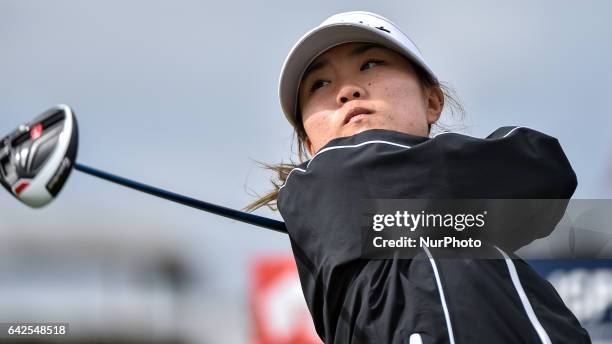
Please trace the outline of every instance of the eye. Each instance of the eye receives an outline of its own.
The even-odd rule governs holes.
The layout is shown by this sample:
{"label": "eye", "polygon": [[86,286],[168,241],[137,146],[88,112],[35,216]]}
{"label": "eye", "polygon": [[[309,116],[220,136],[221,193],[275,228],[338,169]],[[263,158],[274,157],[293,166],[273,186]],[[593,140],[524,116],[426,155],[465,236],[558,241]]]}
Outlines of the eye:
{"label": "eye", "polygon": [[361,71],[369,69],[375,65],[376,64],[384,64],[384,61],[375,59],[370,59],[363,64],[360,69]]}
{"label": "eye", "polygon": [[314,81],[310,89],[310,93],[312,93],[314,92],[321,87],[325,85],[323,84],[330,81],[328,81],[323,80],[319,79]]}

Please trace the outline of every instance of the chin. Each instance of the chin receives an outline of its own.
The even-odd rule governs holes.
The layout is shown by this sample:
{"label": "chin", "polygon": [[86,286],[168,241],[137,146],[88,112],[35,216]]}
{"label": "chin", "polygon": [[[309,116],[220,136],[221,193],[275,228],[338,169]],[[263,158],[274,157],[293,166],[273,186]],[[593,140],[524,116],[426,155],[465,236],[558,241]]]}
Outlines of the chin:
{"label": "chin", "polygon": [[377,129],[398,130],[389,125],[385,125],[385,123],[381,123],[366,121],[359,121],[358,123],[354,123],[354,125],[350,128],[349,128],[352,133],[351,135],[354,134],[360,133],[367,130],[373,129]]}
{"label": "chin", "polygon": [[360,126],[355,126],[345,131],[345,135],[343,136],[351,136],[362,132],[370,129],[374,129],[377,128],[372,126],[366,125],[358,125]]}

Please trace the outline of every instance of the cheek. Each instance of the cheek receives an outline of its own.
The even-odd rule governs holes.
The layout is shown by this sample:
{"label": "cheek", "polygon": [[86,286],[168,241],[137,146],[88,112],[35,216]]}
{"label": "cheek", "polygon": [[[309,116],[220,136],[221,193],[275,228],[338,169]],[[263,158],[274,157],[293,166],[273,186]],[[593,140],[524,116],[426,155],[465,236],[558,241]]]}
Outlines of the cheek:
{"label": "cheek", "polygon": [[411,76],[396,72],[394,73],[385,75],[371,81],[370,89],[372,93],[373,98],[380,101],[379,108],[384,115],[373,125],[379,127],[422,136],[426,136],[428,132],[426,106],[421,88],[420,83]]}
{"label": "cheek", "polygon": [[394,76],[378,82],[378,88],[383,88],[383,91],[388,98],[397,101],[401,101],[405,99],[419,99],[420,101],[421,92],[419,84],[410,79]]}
{"label": "cheek", "polygon": [[414,119],[426,116],[425,106],[421,88],[420,85],[412,80],[404,78],[389,78],[384,82],[377,83],[381,98],[382,98],[390,109],[394,109],[388,114],[393,117],[402,117]]}
{"label": "cheek", "polygon": [[315,149],[318,149],[331,139],[335,137],[335,132],[337,125],[334,121],[336,120],[333,112],[327,111],[321,111],[321,112],[309,115],[304,120],[304,128],[310,140],[313,144]]}

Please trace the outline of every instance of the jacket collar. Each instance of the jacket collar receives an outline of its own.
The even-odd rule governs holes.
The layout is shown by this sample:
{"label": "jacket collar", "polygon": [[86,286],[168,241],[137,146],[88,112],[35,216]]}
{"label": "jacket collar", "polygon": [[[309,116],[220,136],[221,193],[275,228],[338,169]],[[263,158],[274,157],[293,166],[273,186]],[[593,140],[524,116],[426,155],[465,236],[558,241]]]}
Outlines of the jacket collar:
{"label": "jacket collar", "polygon": [[[395,144],[409,146],[411,147],[431,140],[431,138],[385,129],[370,129],[350,136],[335,138],[319,149],[315,156],[320,153],[326,150],[333,149],[333,147],[359,145],[371,141],[386,141]],[[299,168],[305,168],[314,157],[300,164]]]}
{"label": "jacket collar", "polygon": [[319,152],[327,148],[335,146],[352,145],[363,143],[368,141],[381,140],[403,145],[412,146],[428,141],[431,138],[385,129],[370,129],[351,136],[335,138],[329,142],[319,150]]}

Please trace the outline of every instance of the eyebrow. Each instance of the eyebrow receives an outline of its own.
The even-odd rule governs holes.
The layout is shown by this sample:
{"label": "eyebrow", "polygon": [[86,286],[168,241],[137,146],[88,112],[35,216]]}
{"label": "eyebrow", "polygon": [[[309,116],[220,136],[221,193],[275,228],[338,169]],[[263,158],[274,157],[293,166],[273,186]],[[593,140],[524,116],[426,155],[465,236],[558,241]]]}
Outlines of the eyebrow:
{"label": "eyebrow", "polygon": [[[358,46],[349,52],[348,57],[353,57],[358,56],[373,48],[381,47],[377,44],[373,43],[367,43]],[[306,79],[311,73],[324,67],[329,63],[325,58],[315,63],[312,63],[305,71],[302,77],[302,81],[306,80]]]}

